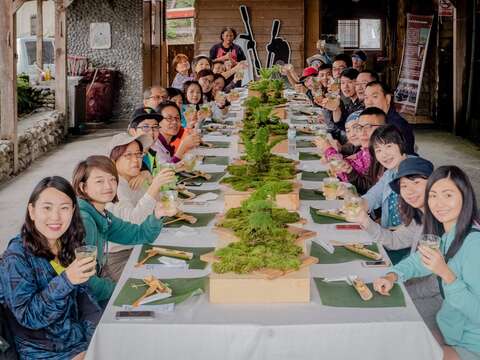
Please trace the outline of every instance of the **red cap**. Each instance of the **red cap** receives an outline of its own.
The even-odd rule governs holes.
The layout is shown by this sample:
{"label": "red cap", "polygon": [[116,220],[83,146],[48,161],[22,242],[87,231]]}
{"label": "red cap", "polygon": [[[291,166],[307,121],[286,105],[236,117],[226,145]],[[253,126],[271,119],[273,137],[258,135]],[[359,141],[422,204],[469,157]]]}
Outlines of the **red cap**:
{"label": "red cap", "polygon": [[313,67],[308,67],[303,70],[302,77],[298,80],[302,81],[306,78],[310,76],[316,76],[318,75],[318,71]]}

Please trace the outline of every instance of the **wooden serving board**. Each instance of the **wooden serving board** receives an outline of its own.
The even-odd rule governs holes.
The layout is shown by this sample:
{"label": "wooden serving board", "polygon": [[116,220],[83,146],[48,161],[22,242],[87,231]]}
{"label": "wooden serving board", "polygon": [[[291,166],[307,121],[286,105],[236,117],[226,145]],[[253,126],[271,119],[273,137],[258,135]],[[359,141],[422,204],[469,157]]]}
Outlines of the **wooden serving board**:
{"label": "wooden serving board", "polygon": [[[224,206],[225,212],[231,208],[235,208],[240,207],[243,202],[249,198],[254,191],[253,190],[243,191],[237,191],[231,188],[228,184],[223,184],[222,188],[224,196]],[[300,191],[301,185],[294,181],[293,191],[289,193],[283,194],[277,194],[276,198],[275,203],[279,208],[284,208],[290,211],[295,211],[299,209],[300,205]]]}

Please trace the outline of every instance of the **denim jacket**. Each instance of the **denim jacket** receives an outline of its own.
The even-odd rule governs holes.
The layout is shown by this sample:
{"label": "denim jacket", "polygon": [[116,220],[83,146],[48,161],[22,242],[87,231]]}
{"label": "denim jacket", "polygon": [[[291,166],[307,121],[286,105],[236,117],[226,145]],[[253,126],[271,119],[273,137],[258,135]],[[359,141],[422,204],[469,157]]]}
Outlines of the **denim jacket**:
{"label": "denim jacket", "polygon": [[25,247],[20,235],[11,240],[0,262],[0,303],[5,306],[9,325],[14,335],[16,347],[21,359],[69,359],[86,350],[90,340],[101,316],[101,309],[91,295],[86,285],[73,285],[68,279],[65,272],[58,276],[47,259],[33,254]]}

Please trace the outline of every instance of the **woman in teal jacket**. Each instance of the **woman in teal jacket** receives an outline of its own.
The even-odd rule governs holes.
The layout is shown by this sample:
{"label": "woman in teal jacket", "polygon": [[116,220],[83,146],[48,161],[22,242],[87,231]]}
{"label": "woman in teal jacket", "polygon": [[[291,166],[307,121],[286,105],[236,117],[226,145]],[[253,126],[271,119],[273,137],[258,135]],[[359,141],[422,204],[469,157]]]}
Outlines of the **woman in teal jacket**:
{"label": "woman in teal jacket", "polygon": [[109,271],[107,266],[105,266],[108,254],[108,241],[114,242],[119,244],[130,245],[152,243],[158,236],[163,226],[162,217],[176,215],[170,211],[165,211],[161,206],[161,202],[157,202],[157,205],[152,214],[148,216],[142,224],[138,225],[124,221],[116,217],[105,209],[107,203],[117,201],[116,193],[118,182],[118,175],[114,163],[106,156],[91,156],[79,163],[74,171],[73,178],[73,186],[78,197],[81,217],[85,228],[85,243],[89,245],[95,245],[97,249],[98,276],[92,277],[88,283],[97,301],[104,304],[111,296],[115,287],[115,283],[108,275]]}
{"label": "woman in teal jacket", "polygon": [[441,331],[438,337],[444,351],[444,359],[480,360],[480,236],[479,221],[475,195],[468,177],[457,166],[443,166],[434,171],[427,184],[426,194],[424,234],[441,235],[439,251],[421,245],[418,251],[394,266],[386,276],[375,280],[373,289],[386,296],[396,280],[405,281],[411,278],[427,276],[433,273],[437,275],[441,292],[444,299],[442,306],[437,315],[437,323]]}

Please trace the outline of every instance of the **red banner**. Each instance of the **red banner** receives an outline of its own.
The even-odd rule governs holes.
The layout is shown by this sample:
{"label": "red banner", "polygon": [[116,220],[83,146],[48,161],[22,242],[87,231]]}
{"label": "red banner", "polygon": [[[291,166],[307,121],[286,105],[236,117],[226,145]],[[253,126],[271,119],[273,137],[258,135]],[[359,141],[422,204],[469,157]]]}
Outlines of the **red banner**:
{"label": "red banner", "polygon": [[415,115],[418,103],[419,94],[425,65],[426,56],[433,19],[433,16],[424,16],[407,14],[407,21],[406,38],[404,43],[403,56],[399,76],[399,81],[394,96],[394,100],[397,111],[406,114]]}

